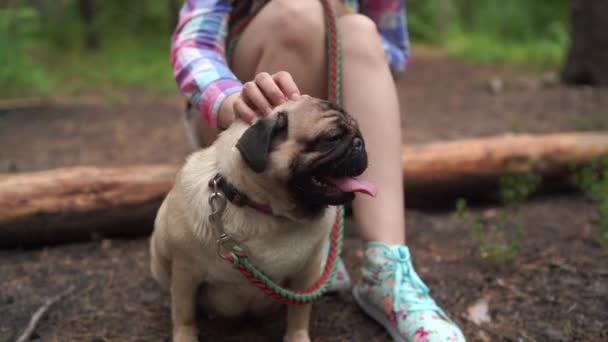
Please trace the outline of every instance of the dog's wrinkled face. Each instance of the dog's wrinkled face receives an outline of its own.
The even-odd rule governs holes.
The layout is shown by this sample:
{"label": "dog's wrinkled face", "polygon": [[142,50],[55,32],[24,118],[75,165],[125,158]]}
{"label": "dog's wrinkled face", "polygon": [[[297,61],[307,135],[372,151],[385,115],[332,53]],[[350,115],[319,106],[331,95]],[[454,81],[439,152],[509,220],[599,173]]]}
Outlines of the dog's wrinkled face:
{"label": "dog's wrinkled face", "polygon": [[355,192],[362,192],[373,195],[375,191],[371,184],[352,178],[361,175],[367,167],[367,155],[363,139],[355,120],[340,108],[325,101],[306,96],[297,101],[291,101],[278,107],[267,118],[261,119],[245,131],[237,145],[243,159],[253,171],[279,181],[286,186],[291,196],[298,206],[310,212],[317,211],[329,205],[339,205],[353,199]]}

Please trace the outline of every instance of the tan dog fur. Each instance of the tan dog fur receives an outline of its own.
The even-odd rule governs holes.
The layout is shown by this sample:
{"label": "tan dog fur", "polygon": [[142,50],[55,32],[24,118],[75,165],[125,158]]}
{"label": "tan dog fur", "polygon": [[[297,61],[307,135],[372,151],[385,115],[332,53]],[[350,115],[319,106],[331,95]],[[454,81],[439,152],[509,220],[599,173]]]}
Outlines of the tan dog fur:
{"label": "tan dog fur", "polygon": [[[207,221],[210,214],[208,181],[219,172],[237,188],[259,203],[269,203],[275,213],[283,217],[266,215],[249,208],[240,208],[228,203],[223,218],[226,232],[247,250],[253,264],[272,279],[293,289],[303,289],[312,285],[320,276],[322,246],[328,237],[336,212],[335,207],[329,207],[313,217],[303,215],[284,187],[284,182],[289,176],[289,163],[293,158],[302,154],[302,141],[332,127],[336,121],[336,115],[328,116],[310,97],[301,101],[290,102],[278,107],[273,113],[283,110],[289,112],[289,134],[270,156],[267,169],[260,175],[248,169],[235,145],[249,125],[236,121],[228,130],[224,131],[213,145],[190,156],[176,178],[174,186],[160,207],[150,245],[152,275],[159,283],[170,290],[174,342],[197,341],[195,310],[197,294],[208,312],[230,317],[247,313],[262,314],[277,306],[277,302],[264,294],[252,285],[229,263],[217,255],[217,229]],[[309,341],[308,327],[311,305],[288,306],[286,341]],[[353,120],[347,117],[342,119],[354,126]],[[305,157],[313,159],[314,153],[310,154]]]}

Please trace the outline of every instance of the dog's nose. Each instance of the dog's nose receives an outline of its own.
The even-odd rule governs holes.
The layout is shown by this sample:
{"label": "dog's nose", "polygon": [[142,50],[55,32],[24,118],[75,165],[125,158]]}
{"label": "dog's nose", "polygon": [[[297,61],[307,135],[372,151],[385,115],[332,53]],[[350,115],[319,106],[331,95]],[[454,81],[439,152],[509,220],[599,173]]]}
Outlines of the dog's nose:
{"label": "dog's nose", "polygon": [[357,137],[356,136],[353,140],[352,144],[353,148],[357,150],[361,150],[363,147],[363,140],[361,138]]}

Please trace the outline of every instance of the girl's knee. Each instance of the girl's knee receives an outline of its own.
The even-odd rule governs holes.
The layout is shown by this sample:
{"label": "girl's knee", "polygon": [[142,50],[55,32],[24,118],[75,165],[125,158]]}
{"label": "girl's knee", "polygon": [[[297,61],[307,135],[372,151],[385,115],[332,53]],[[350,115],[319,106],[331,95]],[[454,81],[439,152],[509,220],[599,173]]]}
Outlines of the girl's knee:
{"label": "girl's knee", "polygon": [[307,50],[312,48],[316,45],[323,47],[323,41],[325,29],[324,24],[323,10],[318,0],[274,0],[269,2],[264,10],[271,14],[268,22],[272,37],[271,39],[277,43],[285,45],[291,49],[303,49]]}
{"label": "girl's knee", "polygon": [[366,16],[358,14],[350,14],[340,18],[339,23],[342,45],[342,51],[345,56],[359,60],[361,63],[370,64],[386,63],[386,58],[385,54],[376,25],[371,19]]}

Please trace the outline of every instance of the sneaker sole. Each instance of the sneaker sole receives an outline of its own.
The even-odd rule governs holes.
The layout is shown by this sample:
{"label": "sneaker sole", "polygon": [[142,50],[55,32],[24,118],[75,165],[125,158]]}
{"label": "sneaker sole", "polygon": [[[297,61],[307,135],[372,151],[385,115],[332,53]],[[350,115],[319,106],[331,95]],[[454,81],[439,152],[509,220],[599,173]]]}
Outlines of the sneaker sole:
{"label": "sneaker sole", "polygon": [[393,339],[394,341],[399,342],[407,342],[407,341],[392,324],[390,320],[386,318],[385,314],[368,303],[362,299],[358,292],[358,287],[353,287],[352,293],[355,300],[362,310],[368,315],[384,327],[385,329]]}

